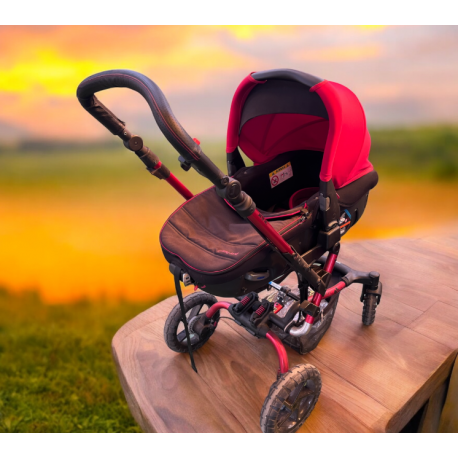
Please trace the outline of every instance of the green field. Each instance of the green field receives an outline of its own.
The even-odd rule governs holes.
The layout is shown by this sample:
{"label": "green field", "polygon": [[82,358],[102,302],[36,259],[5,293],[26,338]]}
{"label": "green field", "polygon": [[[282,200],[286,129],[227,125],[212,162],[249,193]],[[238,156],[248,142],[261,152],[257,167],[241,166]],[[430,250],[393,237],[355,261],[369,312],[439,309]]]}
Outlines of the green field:
{"label": "green field", "polygon": [[[127,321],[160,299],[156,297],[147,302],[82,300],[75,303],[46,304],[36,292],[11,293],[7,289],[0,290],[0,432],[134,432],[139,431],[127,408],[111,357],[110,344],[114,333]],[[115,207],[122,202],[129,209],[130,202],[161,207],[161,214],[169,214],[182,200],[163,189],[163,184],[146,173],[142,164],[123,148],[70,147],[64,151],[49,151],[28,145],[27,151],[10,148],[0,149],[0,216],[14,222],[7,210],[20,203],[27,213],[27,208],[43,208],[48,201],[58,216],[62,205],[74,206],[76,211],[89,207],[96,196],[102,210],[108,201]],[[441,216],[458,217],[456,202],[458,198],[458,127],[431,127],[417,129],[373,130],[371,159],[380,176],[380,185],[376,188],[360,227],[373,231],[391,217],[389,224],[416,224],[428,218],[420,217],[434,206],[438,224],[442,222]],[[194,193],[208,186],[208,182],[191,170],[186,176],[179,168],[176,153],[162,141],[149,145],[171,169],[181,175]],[[203,150],[224,169],[224,142],[203,142]],[[0,272],[0,285],[5,284],[7,266],[4,273]],[[110,232],[108,222],[105,231]]]}
{"label": "green field", "polygon": [[[44,146],[33,148],[27,145],[25,150],[19,145],[14,148],[0,148],[0,191],[4,194],[25,194],[55,192],[65,192],[71,195],[78,193],[103,193],[118,189],[127,195],[146,190],[152,195],[158,189],[164,189],[160,180],[153,179],[133,152],[128,151],[116,142],[113,146],[99,145],[75,145],[57,150],[44,151]],[[155,153],[175,174],[179,174],[189,187],[203,189],[209,186],[209,182],[192,170],[185,174],[180,168],[176,151],[165,141],[147,143]],[[205,146],[205,151],[224,171],[225,165],[225,148],[223,142],[208,142]],[[173,192],[168,193],[173,197]]]}
{"label": "green field", "polygon": [[[94,188],[99,191],[109,187],[120,188],[127,192],[159,185],[158,180],[154,180],[146,173],[141,174],[145,167],[133,154],[117,144],[101,145],[95,149],[93,145],[71,145],[57,149],[50,143],[31,144],[19,145],[13,148],[0,145],[0,192],[31,192],[41,190],[77,190]],[[385,178],[399,177],[417,180],[427,178],[433,180],[458,180],[458,126],[437,126],[403,129],[371,130],[372,144],[370,158],[379,174]],[[208,185],[208,181],[191,170],[185,176],[179,166],[177,159],[178,155],[169,144],[163,141],[146,142],[167,166],[174,172],[182,175],[183,179],[191,187],[202,189]],[[201,146],[206,154],[224,171],[226,167],[225,162],[225,145],[223,141],[203,141]]]}
{"label": "green field", "polygon": [[43,305],[38,297],[31,292],[16,296],[0,291],[0,432],[141,432],[130,414],[119,383],[111,356],[110,342],[118,328],[152,304],[126,304],[109,305],[98,303],[79,303],[71,305],[53,306]]}
{"label": "green field", "polygon": [[372,145],[370,159],[376,169],[382,177],[396,177],[419,181],[424,179],[453,181],[458,180],[458,126],[438,126],[434,127],[423,127],[407,129],[371,130]]}

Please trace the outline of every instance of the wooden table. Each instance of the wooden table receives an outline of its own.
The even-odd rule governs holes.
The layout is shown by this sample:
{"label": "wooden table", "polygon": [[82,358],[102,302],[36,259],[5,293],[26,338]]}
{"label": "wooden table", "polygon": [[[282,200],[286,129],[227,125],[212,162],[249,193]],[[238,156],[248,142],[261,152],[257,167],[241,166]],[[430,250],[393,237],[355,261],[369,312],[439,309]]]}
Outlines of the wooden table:
{"label": "wooden table", "polygon": [[[323,387],[317,406],[300,431],[307,432],[399,432],[433,394],[439,391],[450,373],[458,345],[458,235],[409,239],[378,240],[343,244],[340,261],[360,270],[379,270],[383,284],[383,295],[374,325],[365,328],[361,322],[360,285],[353,285],[342,292],[333,323],[317,348],[310,354],[302,356],[287,347],[291,367],[300,363],[312,363],[322,373]],[[265,339],[258,340],[229,320],[221,320],[217,331],[206,345],[194,355],[199,373],[192,372],[188,355],[177,354],[168,349],[163,338],[164,321],[177,299],[172,297],[147,310],[123,326],[114,337],[112,347],[119,376],[132,414],[143,430],[149,432],[260,432],[259,419],[261,408],[270,386],[275,380],[278,362],[271,344]]]}

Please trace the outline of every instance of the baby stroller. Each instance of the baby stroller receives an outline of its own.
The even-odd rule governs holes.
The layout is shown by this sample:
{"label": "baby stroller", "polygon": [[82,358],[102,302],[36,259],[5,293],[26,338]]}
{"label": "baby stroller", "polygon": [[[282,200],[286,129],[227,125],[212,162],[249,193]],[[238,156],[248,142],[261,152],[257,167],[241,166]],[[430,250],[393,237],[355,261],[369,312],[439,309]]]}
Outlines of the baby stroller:
{"label": "baby stroller", "polygon": [[[372,325],[383,288],[377,272],[359,272],[337,262],[341,238],[362,217],[370,190],[377,184],[378,176],[368,159],[370,143],[364,112],[356,96],[344,86],[296,70],[278,69],[252,73],[241,82],[234,95],[229,118],[226,149],[228,170],[227,176],[203,153],[198,140],[190,137],[175,118],[163,94],[153,81],[138,73],[126,70],[107,71],[89,77],[79,85],[77,95],[82,106],[141,159],[151,174],[166,181],[187,200],[166,221],[160,233],[160,242],[174,278],[179,302],[167,318],[164,333],[166,343],[174,352],[189,353],[191,364],[197,373],[192,354],[207,342],[216,330],[223,309],[227,310],[233,320],[255,337],[269,339],[278,354],[279,364],[278,374],[262,407],[260,422],[262,432],[296,432],[313,410],[321,391],[321,376],[315,367],[305,363],[290,369],[284,343],[303,354],[314,349],[331,324],[341,291],[353,283],[362,283],[363,325]],[[181,166],[187,172],[191,167],[212,182],[213,186],[194,196],[162,163],[155,154],[93,95],[97,92],[114,87],[125,87],[137,91],[146,99],[163,134],[178,152]],[[297,274],[297,287],[291,288],[280,283],[293,271]],[[183,299],[180,284],[194,285],[196,292]],[[255,165],[246,167],[239,148]],[[220,301],[216,296],[236,299],[232,302]]]}

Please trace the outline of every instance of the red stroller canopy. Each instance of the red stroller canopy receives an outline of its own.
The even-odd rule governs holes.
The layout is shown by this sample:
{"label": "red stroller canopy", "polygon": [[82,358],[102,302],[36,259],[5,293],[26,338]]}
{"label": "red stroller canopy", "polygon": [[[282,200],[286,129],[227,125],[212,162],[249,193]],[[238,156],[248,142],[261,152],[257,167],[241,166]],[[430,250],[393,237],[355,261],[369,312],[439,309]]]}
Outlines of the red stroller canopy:
{"label": "red stroller canopy", "polygon": [[368,158],[370,147],[370,138],[363,109],[355,94],[343,85],[318,78],[311,75],[293,70],[281,69],[262,72],[252,73],[243,80],[237,89],[232,101],[227,134],[227,153],[232,153],[238,146],[256,165],[268,162],[278,155],[289,151],[304,150],[320,151],[324,153],[321,167],[320,178],[324,182],[332,179],[336,189],[343,187],[371,171],[373,167]]}

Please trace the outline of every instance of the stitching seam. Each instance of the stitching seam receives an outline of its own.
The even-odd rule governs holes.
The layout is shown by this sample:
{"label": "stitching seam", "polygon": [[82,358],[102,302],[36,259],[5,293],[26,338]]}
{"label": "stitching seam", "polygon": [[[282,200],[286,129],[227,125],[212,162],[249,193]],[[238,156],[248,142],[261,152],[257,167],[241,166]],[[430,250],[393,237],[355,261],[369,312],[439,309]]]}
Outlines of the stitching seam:
{"label": "stitching seam", "polygon": [[[244,260],[250,253],[246,255],[238,261],[230,266],[224,269],[217,271],[204,271],[194,267],[187,263],[182,257],[168,249],[164,245],[160,239],[161,246],[167,251],[173,255],[178,257],[185,264],[192,269],[197,271],[210,274],[214,274],[224,272],[232,268]],[[253,251],[251,256],[246,259],[247,260],[254,256],[259,251],[269,246],[264,240]],[[283,229],[291,228],[284,232],[280,232],[280,235],[284,235],[289,232],[297,226],[303,223],[296,224],[292,227],[289,226],[300,221],[300,217],[299,219],[293,222],[289,225]]]}

